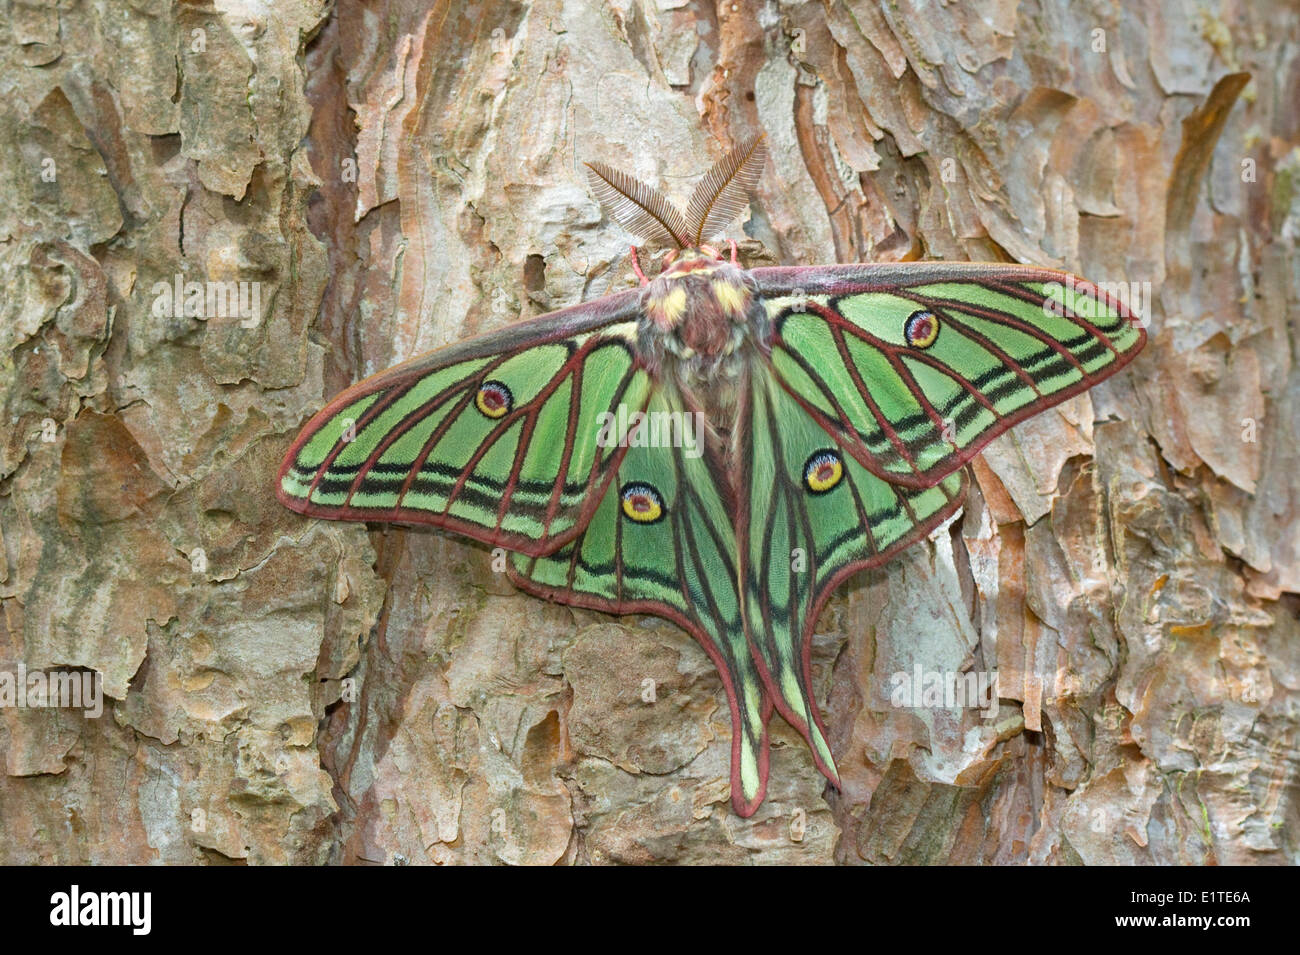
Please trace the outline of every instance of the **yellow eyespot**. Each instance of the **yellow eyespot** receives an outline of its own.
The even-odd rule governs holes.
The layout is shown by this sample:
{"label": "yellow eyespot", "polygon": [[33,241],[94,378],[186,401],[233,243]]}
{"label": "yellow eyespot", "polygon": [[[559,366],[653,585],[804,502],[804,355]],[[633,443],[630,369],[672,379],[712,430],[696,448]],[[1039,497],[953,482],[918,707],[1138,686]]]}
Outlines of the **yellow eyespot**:
{"label": "yellow eyespot", "polygon": [[486,381],[480,387],[475,398],[475,405],[482,414],[491,419],[499,419],[508,413],[513,406],[513,397],[509,389],[504,383],[497,381]]}
{"label": "yellow eyespot", "polygon": [[919,348],[927,348],[934,344],[939,333],[940,326],[939,317],[930,311],[922,310],[911,314],[904,324],[904,336],[908,345]]}
{"label": "yellow eyespot", "polygon": [[624,514],[628,519],[641,524],[652,524],[663,518],[664,510],[660,495],[651,485],[639,482],[625,484],[621,490],[622,508]]}
{"label": "yellow eyespot", "polygon": [[824,494],[839,484],[843,476],[843,463],[839,454],[831,450],[821,450],[813,454],[808,460],[804,469],[804,480],[809,490],[814,494]]}

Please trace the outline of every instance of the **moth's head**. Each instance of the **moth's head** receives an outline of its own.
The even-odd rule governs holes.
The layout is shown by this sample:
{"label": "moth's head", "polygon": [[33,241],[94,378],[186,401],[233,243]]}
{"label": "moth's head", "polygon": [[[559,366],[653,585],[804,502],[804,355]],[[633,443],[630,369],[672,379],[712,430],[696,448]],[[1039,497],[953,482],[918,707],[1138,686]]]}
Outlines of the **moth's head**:
{"label": "moth's head", "polygon": [[763,134],[745,142],[718,161],[695,187],[684,213],[658,190],[618,170],[601,163],[587,163],[590,183],[604,211],[628,231],[642,239],[673,247],[665,261],[665,267],[693,261],[716,262],[721,258],[716,248],[708,244],[736,219],[747,205],[747,194],[757,186],[766,157],[766,146]]}
{"label": "moth's head", "polygon": [[721,252],[715,247],[708,245],[702,245],[698,247],[675,248],[668,251],[665,255],[662,263],[665,270],[674,266],[674,271],[682,273],[712,266],[724,260]]}

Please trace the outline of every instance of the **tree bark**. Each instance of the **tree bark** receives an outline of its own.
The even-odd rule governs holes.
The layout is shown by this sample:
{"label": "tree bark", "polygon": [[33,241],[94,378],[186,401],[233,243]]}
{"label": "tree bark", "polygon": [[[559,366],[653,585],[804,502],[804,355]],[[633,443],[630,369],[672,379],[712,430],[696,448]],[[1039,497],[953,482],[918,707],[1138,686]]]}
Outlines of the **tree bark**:
{"label": "tree bark", "polygon": [[[11,2],[0,36],[9,81],[0,105],[3,176],[0,325],[0,669],[81,668],[98,672],[107,705],[98,719],[69,709],[0,707],[0,862],[301,862],[1296,863],[1300,678],[1300,373],[1295,364],[1300,277],[1300,10],[1284,0],[1247,4],[932,3],[378,0],[372,3]],[[844,786],[827,790],[799,736],[775,717],[769,795],[751,820],[729,806],[730,724],[721,683],[703,651],[671,624],[562,608],[513,591],[486,548],[440,532],[303,520],[274,501],[275,467],[301,423],[348,383],[431,348],[631,285],[626,235],[600,215],[581,163],[600,159],[682,197],[725,147],[765,130],[773,153],[744,230],[784,264],[945,259],[1049,264],[1131,290],[1151,339],[1129,370],[1004,435],[977,460],[965,516],[891,565],[850,579],[822,615],[813,645],[814,675]],[[898,703],[920,673],[998,672],[995,709]],[[258,314],[188,314],[170,290],[188,283],[255,282]]]}

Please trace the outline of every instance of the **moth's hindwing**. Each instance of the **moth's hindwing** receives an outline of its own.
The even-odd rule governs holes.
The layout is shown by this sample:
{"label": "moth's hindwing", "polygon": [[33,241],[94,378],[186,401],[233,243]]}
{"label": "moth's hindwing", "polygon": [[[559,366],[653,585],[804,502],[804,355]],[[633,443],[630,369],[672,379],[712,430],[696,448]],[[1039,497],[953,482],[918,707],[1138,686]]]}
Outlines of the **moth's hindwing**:
{"label": "moth's hindwing", "polygon": [[[618,474],[582,534],[550,555],[514,558],[510,575],[522,589],[550,599],[615,613],[651,613],[675,622],[699,639],[717,667],[728,695],[732,720],[732,801],[738,813],[748,817],[763,799],[768,772],[767,721],[772,707],[748,647],[737,588],[737,546],[732,517],[723,501],[717,461],[700,447],[669,446],[632,446],[618,466]],[[676,398],[656,389],[647,407],[650,412],[682,415],[688,412]]]}
{"label": "moth's hindwing", "polygon": [[841,581],[855,571],[880,565],[933,530],[960,507],[966,495],[966,471],[955,471],[928,488],[911,488],[884,481],[866,469],[836,441],[765,370],[754,376],[748,429],[750,471],[744,476],[747,495],[742,551],[747,632],[768,689],[782,715],[804,734],[822,772],[838,786],[838,777],[818,711],[811,682],[810,642],[819,611]]}
{"label": "moth's hindwing", "polygon": [[774,327],[770,361],[783,384],[828,432],[838,437],[868,469],[892,482],[925,487],[964,464],[996,436],[1023,419],[1083,391],[1119,370],[1142,349],[1146,332],[1121,303],[1064,272],[1008,266],[911,264],[904,266],[856,265],[793,269],[757,269],[753,271]]}

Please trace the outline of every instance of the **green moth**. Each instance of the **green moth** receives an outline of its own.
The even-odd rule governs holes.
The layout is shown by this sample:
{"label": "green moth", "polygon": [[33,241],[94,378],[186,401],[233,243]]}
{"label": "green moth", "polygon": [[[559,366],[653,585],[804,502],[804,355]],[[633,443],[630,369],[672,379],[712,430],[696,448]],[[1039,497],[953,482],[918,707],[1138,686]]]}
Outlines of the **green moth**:
{"label": "green moth", "polygon": [[606,211],[632,233],[673,246],[658,277],[648,280],[631,254],[642,285],[432,352],[371,377],[342,392],[308,423],[284,457],[277,481],[277,496],[288,508],[316,518],[432,524],[511,551],[509,576],[523,590],[559,602],[620,614],[649,613],[689,630],[717,665],[733,719],[731,799],[740,816],[752,815],[764,797],[768,771],[767,725],[774,709],[802,733],[821,772],[836,786],[839,776],[811,690],[809,642],[820,609],[846,575],[882,564],[935,529],[961,506],[968,486],[963,465],[995,436],[1027,417],[1085,390],[1126,365],[1145,344],[1145,331],[1118,302],[1065,272],[1013,265],[921,263],[742,269],[732,241],[728,257],[707,244],[737,217],[762,171],[766,147],[760,136],[721,159],[697,186],[684,214],[656,190],[606,165],[589,164],[593,188]]}

